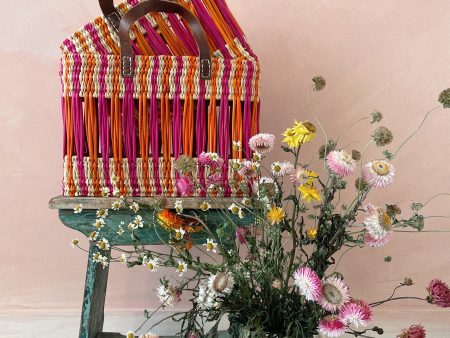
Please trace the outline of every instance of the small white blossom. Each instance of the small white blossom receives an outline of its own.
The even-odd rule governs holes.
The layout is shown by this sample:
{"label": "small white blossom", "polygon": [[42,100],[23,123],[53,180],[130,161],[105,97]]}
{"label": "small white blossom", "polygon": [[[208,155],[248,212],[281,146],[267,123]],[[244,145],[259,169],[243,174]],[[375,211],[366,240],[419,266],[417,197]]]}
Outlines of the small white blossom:
{"label": "small white blossom", "polygon": [[207,243],[202,245],[207,247],[206,248],[208,252],[213,251],[211,252],[217,253],[216,247],[217,249],[217,243],[213,241],[215,240],[209,239],[207,239]]}
{"label": "small white blossom", "polygon": [[242,147],[241,141],[233,141],[233,150],[238,151],[239,151],[243,148]]}
{"label": "small white blossom", "polygon": [[244,219],[245,218],[245,214],[243,210],[241,208],[238,213],[238,215],[240,219]]}
{"label": "small white blossom", "polygon": [[139,227],[133,222],[131,222],[128,224],[128,228],[130,231],[135,230]]}
{"label": "small white blossom", "polygon": [[178,272],[180,277],[183,276],[184,272],[186,272],[188,268],[187,262],[186,264],[184,261],[179,261],[178,264],[177,268],[177,272]]}
{"label": "small white blossom", "polygon": [[93,225],[95,227],[98,229],[100,229],[104,227],[105,225],[105,220],[102,218],[100,218],[96,220]]}
{"label": "small white blossom", "polygon": [[179,214],[181,214],[183,211],[183,204],[182,200],[177,200],[174,205],[176,213]]}
{"label": "small white blossom", "polygon": [[120,262],[125,264],[126,262],[127,264],[127,257],[125,253],[122,253],[119,259]]}
{"label": "small white blossom", "polygon": [[92,241],[96,240],[98,236],[98,232],[96,231],[94,231],[90,233],[89,237],[88,237],[90,241]]}
{"label": "small white blossom", "polygon": [[186,231],[181,228],[175,230],[175,236],[174,236],[176,240],[179,240],[183,239],[186,232]]}
{"label": "small white blossom", "polygon": [[123,235],[125,230],[124,231],[123,227],[125,223],[122,221],[118,228],[117,234],[121,236]]}
{"label": "small white blossom", "polygon": [[148,269],[152,272],[156,272],[159,265],[159,260],[158,258],[154,258],[152,259],[144,259],[145,264]]}
{"label": "small white blossom", "polygon": [[144,225],[142,217],[139,215],[137,215],[134,220],[133,222],[137,227],[142,228],[143,228]]}
{"label": "small white blossom", "polygon": [[73,209],[75,214],[79,214],[81,213],[83,209],[83,205],[81,204],[76,205]]}
{"label": "small white blossom", "polygon": [[120,190],[118,188],[114,187],[113,192],[113,196],[117,196],[116,197],[120,195]]}
{"label": "small white blossom", "polygon": [[103,187],[101,190],[101,194],[104,198],[105,197],[109,196],[110,192],[110,191],[109,187]]}
{"label": "small white blossom", "polygon": [[134,332],[132,331],[128,331],[126,337],[127,338],[134,338],[136,337]]}
{"label": "small white blossom", "polygon": [[107,217],[108,215],[108,209],[98,209],[96,213],[97,218],[101,218],[103,219]]}
{"label": "small white blossom", "polygon": [[133,202],[131,206],[130,207],[131,210],[135,213],[137,213],[139,210],[139,204],[137,202]]}
{"label": "small white blossom", "polygon": [[121,198],[117,199],[117,200],[113,202],[111,206],[113,210],[117,211],[124,206],[124,202],[122,198]]}
{"label": "small white blossom", "polygon": [[110,245],[108,240],[106,238],[102,238],[101,240],[97,242],[96,246],[101,250],[108,250],[110,249]]}
{"label": "small white blossom", "polygon": [[236,215],[239,214],[239,213],[241,209],[239,206],[234,203],[227,209],[229,210],[234,214]]}
{"label": "small white blossom", "polygon": [[243,200],[241,202],[244,206],[249,207],[253,204],[252,203],[251,199],[250,199],[246,197],[247,198],[243,198]]}
{"label": "small white blossom", "polygon": [[205,201],[200,205],[200,209],[205,212],[209,210],[210,208],[211,210],[211,204]]}
{"label": "small white blossom", "polygon": [[74,247],[78,246],[79,240],[80,239],[76,238],[72,240],[71,243],[72,247]]}

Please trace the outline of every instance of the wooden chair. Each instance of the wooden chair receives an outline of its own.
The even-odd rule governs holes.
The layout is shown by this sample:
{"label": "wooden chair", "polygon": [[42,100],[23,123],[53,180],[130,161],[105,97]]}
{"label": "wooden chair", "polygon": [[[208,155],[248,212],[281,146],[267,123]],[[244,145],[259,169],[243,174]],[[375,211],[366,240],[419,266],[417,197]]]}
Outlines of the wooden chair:
{"label": "wooden chair", "polygon": [[[104,310],[109,268],[96,263],[92,259],[93,254],[97,252],[96,242],[91,242],[89,251],[81,318],[79,338],[126,338],[118,333],[103,333]],[[50,200],[48,207],[59,210],[59,218],[65,226],[80,232],[88,238],[92,231],[96,230],[92,224],[96,221],[96,209],[110,209],[112,203],[117,198],[69,197],[58,196]],[[121,236],[116,233],[122,220],[126,225],[134,219],[135,213],[127,207],[118,211],[111,211],[105,221],[105,226],[101,231],[101,236],[107,239],[111,246],[125,246],[134,245],[130,236]],[[227,209],[235,201],[232,199],[222,199],[214,204],[214,208],[202,214],[210,229],[214,230],[223,225],[222,209]],[[160,238],[168,238],[167,232],[161,228],[160,234],[156,229],[138,229],[139,244],[150,245],[162,244]],[[174,206],[175,198],[147,198],[127,197],[126,204],[137,202],[141,205],[151,206],[160,203],[161,208],[170,208]],[[186,211],[199,209],[200,204],[205,200],[200,198],[183,198],[183,206]],[[194,234],[194,244],[203,244],[208,236],[205,232]],[[144,223],[148,224],[152,221],[150,213],[138,213],[143,217]],[[73,208],[79,204],[83,204],[83,213],[75,214]],[[251,218],[239,220],[240,224],[251,224]],[[227,332],[219,332],[219,338],[230,337]]]}

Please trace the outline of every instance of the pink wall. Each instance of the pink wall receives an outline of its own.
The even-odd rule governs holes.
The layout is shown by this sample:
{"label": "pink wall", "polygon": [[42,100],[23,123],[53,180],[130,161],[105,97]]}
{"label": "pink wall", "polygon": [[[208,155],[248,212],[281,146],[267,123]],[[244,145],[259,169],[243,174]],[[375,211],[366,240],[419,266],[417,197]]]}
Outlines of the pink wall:
{"label": "pink wall", "polygon": [[[307,0],[228,0],[263,63],[263,130],[279,135],[294,119],[312,119],[307,106],[307,91],[312,77],[320,73],[328,80],[326,91],[314,95],[313,99],[317,112],[330,135],[335,135],[346,125],[377,108],[386,116],[384,123],[395,132],[395,146],[415,129],[426,110],[434,106],[440,91],[450,86],[450,26],[448,18],[450,3],[445,0],[420,1],[416,0],[343,1]],[[3,17],[0,21],[0,126],[0,178],[2,215],[0,299],[0,311],[79,309],[83,288],[86,254],[70,249],[69,242],[76,234],[59,223],[56,212],[46,209],[49,198],[60,193],[61,169],[61,123],[59,101],[60,89],[58,75],[59,44],[63,38],[99,13],[95,0],[64,1],[48,0],[39,3],[29,0],[22,4],[21,16],[16,2],[2,2]],[[450,282],[450,233],[428,234],[396,234],[391,245],[383,249],[361,250],[351,253],[344,259],[342,267],[355,295],[374,300],[387,295],[391,288],[406,276],[412,277],[417,283],[415,290],[421,293],[429,279],[440,276]],[[449,192],[450,113],[441,109],[431,117],[418,137],[414,139],[397,160],[398,177],[392,186],[373,195],[372,201],[376,203],[403,201],[409,199],[425,200],[436,192]],[[156,276],[139,269],[127,273],[123,267],[113,266],[111,273],[108,307],[112,309],[142,309],[156,304],[156,299],[149,294],[157,281]],[[429,214],[450,215],[450,197],[443,197],[425,211]],[[348,140],[358,140],[361,148],[370,133],[361,125],[346,135]],[[428,228],[450,230],[447,219],[429,221]],[[305,152],[308,160],[323,140],[319,137]],[[378,149],[370,147],[368,157],[379,156]],[[382,261],[387,254],[393,256],[393,262],[387,265]]]}

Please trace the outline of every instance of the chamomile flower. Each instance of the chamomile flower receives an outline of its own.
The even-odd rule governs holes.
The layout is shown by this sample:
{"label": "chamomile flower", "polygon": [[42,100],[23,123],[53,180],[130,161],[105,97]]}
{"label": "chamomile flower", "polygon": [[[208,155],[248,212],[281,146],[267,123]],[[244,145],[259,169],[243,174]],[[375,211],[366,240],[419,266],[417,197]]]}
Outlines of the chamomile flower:
{"label": "chamomile flower", "polygon": [[178,261],[177,269],[177,273],[178,271],[180,277],[183,276],[184,272],[186,272],[188,268],[188,266],[186,262],[182,261]]}
{"label": "chamomile flower", "polygon": [[105,225],[105,220],[103,218],[99,218],[98,220],[97,218],[93,225],[95,227],[98,229],[100,229],[104,227]]}
{"label": "chamomile flower", "polygon": [[182,200],[177,200],[176,202],[175,200],[174,207],[177,214],[181,214],[182,213],[184,209],[183,208],[183,204]]}
{"label": "chamomile flower", "polygon": [[273,176],[278,177],[284,177],[284,176],[292,174],[294,171],[294,166],[292,163],[288,162],[274,162],[271,167]]}
{"label": "chamomile flower", "polygon": [[181,228],[175,230],[175,236],[174,236],[176,240],[179,240],[183,239],[186,232],[186,231]]}
{"label": "chamomile flower", "polygon": [[237,205],[238,204],[232,203],[230,207],[227,209],[229,210],[234,214],[236,215],[240,213],[238,212],[242,209]]}
{"label": "chamomile flower", "polygon": [[81,213],[83,209],[83,205],[81,204],[77,204],[73,209],[75,214],[79,214]]}
{"label": "chamomile flower", "polygon": [[117,199],[117,200],[113,202],[111,206],[113,210],[117,211],[121,209],[124,205],[123,199]]}
{"label": "chamomile flower", "polygon": [[127,257],[125,253],[122,253],[119,258],[119,261],[124,264],[127,263]]}
{"label": "chamomile flower", "polygon": [[204,212],[209,211],[207,210],[211,209],[211,204],[205,201],[200,205],[200,209]]}
{"label": "chamomile flower", "polygon": [[98,209],[96,212],[97,219],[98,218],[105,219],[108,215],[108,209]]}
{"label": "chamomile flower", "polygon": [[101,240],[96,243],[96,246],[101,250],[105,251],[110,249],[110,245],[108,240],[106,238],[102,238]]}
{"label": "chamomile flower", "polygon": [[122,236],[124,234],[125,230],[124,231],[123,227],[125,224],[122,220],[121,223],[118,228],[117,234],[120,236]]}
{"label": "chamomile flower", "polygon": [[133,222],[137,227],[142,228],[144,227],[144,225],[142,217],[143,216],[137,215],[134,220]]}
{"label": "chamomile flower", "polygon": [[242,149],[242,145],[241,141],[233,141],[233,150],[236,151],[240,151]]}
{"label": "chamomile flower", "polygon": [[137,202],[133,202],[131,206],[130,204],[130,209],[135,213],[137,213],[138,212],[140,208],[138,203]]}
{"label": "chamomile flower", "polygon": [[80,239],[76,238],[72,240],[71,243],[72,247],[74,247],[78,246],[79,242],[79,240]]}
{"label": "chamomile flower", "polygon": [[240,203],[246,207],[250,207],[252,206],[252,202],[251,199],[250,199],[246,197],[241,201],[242,202]]}
{"label": "chamomile flower", "polygon": [[240,207],[238,214],[238,216],[240,219],[244,219],[245,217],[245,213],[243,209],[241,208]]}
{"label": "chamomile flower", "polygon": [[132,331],[128,331],[126,337],[127,338],[134,338],[136,337],[134,332]]}
{"label": "chamomile flower", "polygon": [[156,272],[159,265],[159,259],[155,257],[156,258],[149,259],[144,260],[146,267],[152,272]]}
{"label": "chamomile flower", "polygon": [[110,191],[109,187],[102,187],[101,190],[101,194],[104,198],[105,197],[109,196],[110,192]]}
{"label": "chamomile flower", "polygon": [[88,238],[91,241],[95,241],[98,237],[98,232],[96,231],[92,231],[94,232],[91,232]]}
{"label": "chamomile flower", "polygon": [[202,245],[205,246],[208,252],[213,251],[211,252],[217,253],[217,248],[218,244],[211,239],[207,239],[207,243]]}

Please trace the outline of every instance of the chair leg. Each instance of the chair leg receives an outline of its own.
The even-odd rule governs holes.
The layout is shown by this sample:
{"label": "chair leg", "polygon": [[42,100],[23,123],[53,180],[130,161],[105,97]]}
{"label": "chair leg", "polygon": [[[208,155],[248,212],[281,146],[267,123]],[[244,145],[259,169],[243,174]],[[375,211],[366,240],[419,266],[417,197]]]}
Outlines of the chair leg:
{"label": "chair leg", "polygon": [[105,267],[93,261],[93,256],[98,250],[94,243],[91,243],[89,253],[86,277],[83,303],[80,327],[79,338],[96,338],[97,334],[101,333],[103,329],[104,317],[104,309],[109,267]]}

